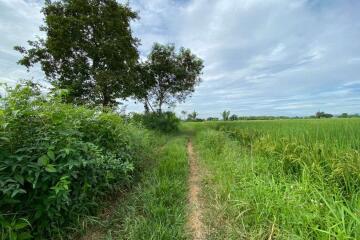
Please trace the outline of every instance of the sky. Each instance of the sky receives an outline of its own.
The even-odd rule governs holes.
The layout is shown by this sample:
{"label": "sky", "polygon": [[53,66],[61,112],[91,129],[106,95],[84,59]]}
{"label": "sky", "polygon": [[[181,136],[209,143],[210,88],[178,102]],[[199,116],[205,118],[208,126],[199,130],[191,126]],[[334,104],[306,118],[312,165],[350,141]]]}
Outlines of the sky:
{"label": "sky", "polygon": [[[188,112],[197,111],[200,117],[220,117],[220,113],[225,109],[236,115],[277,115],[300,116],[310,115],[319,110],[336,114],[344,112],[360,114],[360,1],[356,0],[196,0],[129,0],[131,7],[139,13],[140,19],[132,23],[133,34],[142,41],[139,49],[141,57],[145,58],[154,42],[165,43],[173,43],[178,47],[190,48],[194,53],[204,60],[204,67],[202,81],[191,98],[174,109],[178,113],[183,110]],[[38,0],[0,0],[0,81],[13,84],[19,80],[32,78],[37,81],[42,81],[44,77],[38,66],[29,72],[23,67],[15,63],[21,57],[12,47],[18,45],[26,46],[26,41],[42,35],[39,31],[43,16],[40,12],[43,2]],[[143,111],[143,105],[126,102],[127,111]]]}

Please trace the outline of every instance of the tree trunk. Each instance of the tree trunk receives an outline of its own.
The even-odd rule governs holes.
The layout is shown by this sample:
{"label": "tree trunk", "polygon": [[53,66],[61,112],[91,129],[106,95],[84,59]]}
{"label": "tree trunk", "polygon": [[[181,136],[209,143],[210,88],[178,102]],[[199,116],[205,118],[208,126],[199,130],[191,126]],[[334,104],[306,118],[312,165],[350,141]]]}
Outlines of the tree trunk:
{"label": "tree trunk", "polygon": [[145,114],[149,113],[149,107],[147,103],[147,101],[145,101],[144,104]]}
{"label": "tree trunk", "polygon": [[109,106],[110,100],[110,99],[106,92],[104,90],[103,92],[103,98],[102,103],[103,107],[105,107]]}
{"label": "tree trunk", "polygon": [[159,102],[158,114],[159,112],[161,115],[162,111],[162,102]]}
{"label": "tree trunk", "polygon": [[158,108],[159,106],[158,111],[161,115],[162,111],[163,100],[162,96],[161,95],[159,99],[159,103]]}

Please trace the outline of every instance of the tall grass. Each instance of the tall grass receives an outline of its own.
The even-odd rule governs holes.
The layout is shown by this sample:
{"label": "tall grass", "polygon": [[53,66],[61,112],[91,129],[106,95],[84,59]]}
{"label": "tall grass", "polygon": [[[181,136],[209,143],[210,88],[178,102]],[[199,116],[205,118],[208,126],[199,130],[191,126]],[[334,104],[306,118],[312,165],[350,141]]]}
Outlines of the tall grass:
{"label": "tall grass", "polygon": [[260,121],[253,122],[245,121],[226,123],[222,122],[218,123],[195,124],[191,125],[198,130],[196,145],[202,160],[211,173],[207,178],[207,182],[205,186],[209,209],[208,216],[212,239],[322,239],[360,239],[360,157],[359,146],[360,137],[359,119],[335,120],[294,120]]}
{"label": "tall grass", "polygon": [[159,151],[151,166],[148,166],[139,183],[130,194],[118,207],[110,222],[106,227],[107,234],[103,239],[131,239],[136,240],[161,239],[165,240],[180,239],[187,239],[185,231],[187,195],[187,179],[188,169],[186,149],[186,138],[181,137],[169,137],[167,142]]}

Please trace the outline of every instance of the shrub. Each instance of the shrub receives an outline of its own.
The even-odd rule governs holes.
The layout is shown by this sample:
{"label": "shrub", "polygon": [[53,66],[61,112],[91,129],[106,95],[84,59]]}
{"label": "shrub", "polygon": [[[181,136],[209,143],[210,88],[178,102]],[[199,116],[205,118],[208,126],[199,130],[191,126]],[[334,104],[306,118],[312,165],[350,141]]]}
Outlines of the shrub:
{"label": "shrub", "polygon": [[31,236],[37,239],[50,239],[61,237],[69,226],[75,223],[81,216],[95,214],[98,206],[99,199],[114,191],[131,183],[132,174],[136,165],[149,149],[149,134],[143,129],[125,123],[123,119],[114,113],[104,113],[95,109],[82,108],[60,102],[61,95],[43,96],[35,88],[20,85],[10,91],[9,96],[3,99],[2,109],[0,113],[0,211],[4,214],[0,216],[0,234],[7,239],[25,239]]}
{"label": "shrub", "polygon": [[136,122],[140,122],[146,127],[149,129],[156,130],[167,133],[174,132],[178,131],[179,127],[180,119],[176,117],[175,113],[171,112],[165,112],[161,113],[154,113],[138,114],[134,114],[133,118]]}

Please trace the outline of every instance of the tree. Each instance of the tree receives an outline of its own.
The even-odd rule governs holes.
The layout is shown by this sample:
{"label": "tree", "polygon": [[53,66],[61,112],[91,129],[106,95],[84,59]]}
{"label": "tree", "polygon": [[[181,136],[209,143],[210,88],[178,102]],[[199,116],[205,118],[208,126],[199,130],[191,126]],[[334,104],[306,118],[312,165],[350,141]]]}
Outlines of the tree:
{"label": "tree", "polygon": [[141,81],[146,81],[147,90],[147,94],[136,98],[151,102],[155,105],[160,113],[164,104],[173,105],[178,102],[184,102],[186,98],[192,94],[196,85],[200,83],[201,79],[200,77],[203,67],[203,61],[195,55],[188,49],[182,48],[177,52],[175,50],[175,46],[171,44],[166,45],[162,45],[158,43],[155,43],[146,61],[143,65],[143,69],[147,72],[147,76],[151,79],[141,79]]}
{"label": "tree", "polygon": [[39,29],[46,33],[46,38],[33,41],[29,41],[30,49],[17,46],[16,50],[23,54],[23,58],[18,63],[29,68],[39,62],[47,78],[55,87],[69,89],[68,102],[100,104],[106,106],[116,104],[116,98],[126,98],[132,94],[135,76],[133,70],[138,60],[138,53],[137,48],[138,40],[131,35],[130,21],[137,18],[137,14],[126,5],[121,4],[114,0],[60,0],[54,1],[46,0],[43,10],[45,24]]}
{"label": "tree", "polygon": [[331,118],[334,116],[331,114],[327,113],[318,111],[317,113],[316,111],[315,117],[318,118]]}
{"label": "tree", "polygon": [[218,121],[219,119],[215,117],[209,117],[208,116],[207,121]]}
{"label": "tree", "polygon": [[230,116],[229,119],[229,120],[234,121],[238,119],[238,116],[235,114],[234,114]]}
{"label": "tree", "polygon": [[349,114],[347,113],[343,113],[338,117],[343,118],[348,118],[349,116]]}
{"label": "tree", "polygon": [[135,70],[136,78],[135,84],[133,87],[133,96],[144,104],[145,113],[149,113],[150,109],[154,112],[155,112],[149,101],[149,91],[154,84],[154,78],[151,71],[150,72],[150,67],[148,63],[144,62],[143,63],[139,63],[136,67],[136,72]]}
{"label": "tree", "polygon": [[222,117],[224,121],[225,121],[229,120],[230,112],[231,111],[226,111],[226,110],[222,113]]}
{"label": "tree", "polygon": [[193,113],[188,114],[188,120],[196,120],[198,115],[199,114],[195,111],[191,112]]}

